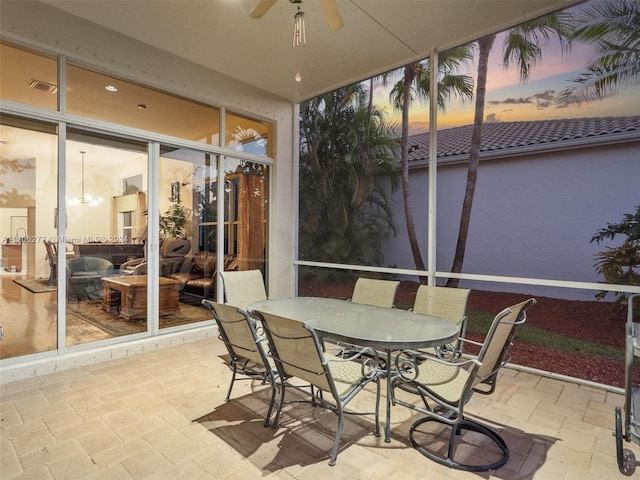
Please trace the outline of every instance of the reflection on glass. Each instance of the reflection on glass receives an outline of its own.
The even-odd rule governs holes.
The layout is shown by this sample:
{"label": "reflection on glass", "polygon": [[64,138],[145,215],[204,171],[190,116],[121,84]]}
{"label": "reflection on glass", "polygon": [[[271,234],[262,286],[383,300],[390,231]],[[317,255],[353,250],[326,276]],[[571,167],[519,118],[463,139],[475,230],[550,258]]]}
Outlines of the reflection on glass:
{"label": "reflection on glass", "polygon": [[161,240],[159,265],[160,277],[160,328],[168,328],[211,319],[210,311],[201,305],[201,299],[216,299],[216,241],[215,231],[212,227],[211,218],[215,217],[216,207],[215,188],[211,187],[217,176],[217,159],[212,155],[187,149],[175,149],[166,146],[162,151],[160,166],[159,202],[160,206],[160,236]]}
{"label": "reflection on glass", "polygon": [[218,192],[217,171],[208,176],[203,173],[202,180],[192,189],[194,216],[193,233],[193,244],[197,243],[199,251],[213,252],[224,255],[223,266],[224,270],[245,270],[258,269],[265,273],[267,247],[266,242],[266,233],[268,217],[268,169],[266,165],[232,159],[227,159],[224,167],[226,174],[222,190],[223,200],[223,245],[218,245]]}
{"label": "reflection on glass", "polygon": [[272,128],[271,124],[258,121],[226,111],[225,116],[226,133],[225,136],[225,146],[230,149],[263,156],[272,156]]}
{"label": "reflection on glass", "polygon": [[[147,331],[147,289],[148,283],[146,265],[147,153],[145,144],[127,143],[121,140],[87,135],[81,132],[69,131],[66,149],[66,193],[67,228],[66,243],[67,247],[66,272],[67,300],[66,308],[67,330],[67,345],[85,343]],[[74,329],[81,329],[82,336],[73,335]]]}
{"label": "reflection on glass", "polygon": [[0,128],[0,222],[0,309],[2,313],[0,322],[4,333],[0,346],[0,355],[2,359],[48,351],[57,349],[57,290],[55,270],[57,264],[54,251],[50,256],[48,246],[57,242],[57,186],[55,180],[57,173],[56,136],[53,126],[3,116]]}
{"label": "reflection on glass", "polygon": [[67,108],[68,112],[100,120],[218,146],[219,136],[219,109],[155,90],[151,88],[72,64],[68,64],[67,71],[68,92],[67,97]]}
{"label": "reflection on glass", "polygon": [[0,86],[0,98],[23,103],[56,111],[58,105],[57,66],[57,59],[51,56],[43,55],[10,45],[4,42],[0,42]]}

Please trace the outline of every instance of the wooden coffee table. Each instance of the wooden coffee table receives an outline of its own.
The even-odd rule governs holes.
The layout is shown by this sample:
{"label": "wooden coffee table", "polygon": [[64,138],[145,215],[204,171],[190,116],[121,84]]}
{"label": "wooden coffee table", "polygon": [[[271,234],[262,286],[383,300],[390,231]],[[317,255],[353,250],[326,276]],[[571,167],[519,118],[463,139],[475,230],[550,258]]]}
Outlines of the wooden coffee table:
{"label": "wooden coffee table", "polygon": [[[102,298],[102,306],[106,311],[110,311],[114,304],[119,304],[119,316],[127,320],[137,317],[147,317],[147,286],[148,278],[145,274],[140,276],[119,276],[102,278],[101,294]],[[159,316],[168,315],[179,311],[179,297],[180,281],[159,276]]]}

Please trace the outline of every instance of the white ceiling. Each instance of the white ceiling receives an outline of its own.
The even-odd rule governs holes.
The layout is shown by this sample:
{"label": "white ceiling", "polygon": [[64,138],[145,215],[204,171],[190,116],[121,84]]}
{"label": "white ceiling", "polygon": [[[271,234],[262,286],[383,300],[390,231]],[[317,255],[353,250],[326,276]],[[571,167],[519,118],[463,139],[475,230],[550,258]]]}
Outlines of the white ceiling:
{"label": "white ceiling", "polygon": [[[441,51],[479,38],[557,9],[574,4],[579,0],[336,0],[346,26],[337,32],[330,32],[324,20],[317,0],[308,0],[301,5],[305,15],[307,45],[292,49],[293,17],[298,8],[287,0],[280,0],[260,19],[252,19],[248,13],[259,0],[43,0],[48,4],[143,42],[252,85],[296,103],[334,89],[404,65],[414,60],[426,58],[434,48]],[[294,78],[296,71],[301,71],[302,81],[298,84]]]}

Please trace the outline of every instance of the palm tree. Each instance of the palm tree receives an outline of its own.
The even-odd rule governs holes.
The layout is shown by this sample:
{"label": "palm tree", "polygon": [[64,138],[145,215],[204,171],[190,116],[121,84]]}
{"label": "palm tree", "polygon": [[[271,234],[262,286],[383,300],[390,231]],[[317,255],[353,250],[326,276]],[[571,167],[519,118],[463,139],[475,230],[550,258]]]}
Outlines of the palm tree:
{"label": "palm tree", "polygon": [[[425,62],[414,62],[404,67],[402,79],[395,84],[390,93],[390,102],[394,107],[402,112],[401,155],[401,180],[405,218],[410,246],[415,264],[417,270],[426,270],[417,238],[413,216],[410,195],[408,153],[409,108],[416,98],[423,103],[430,99],[430,91],[431,74],[428,61]],[[473,84],[471,77],[454,73],[461,65],[471,59],[471,50],[466,47],[458,47],[442,54],[439,58],[438,75],[441,79],[438,83],[438,88],[436,101],[438,108],[444,111],[447,101],[453,96],[463,98],[472,98]],[[389,76],[383,76],[383,82],[388,81]]]}
{"label": "palm tree", "polygon": [[[508,31],[505,38],[503,54],[503,65],[506,70],[514,61],[519,66],[521,82],[527,81],[533,67],[542,59],[542,49],[538,46],[549,41],[552,35],[556,35],[564,51],[570,47],[569,39],[571,32],[570,16],[564,12],[558,12],[531,21],[515,27]],[[474,125],[472,134],[466,185],[461,214],[457,243],[451,273],[461,273],[463,265],[477,178],[479,162],[479,155],[482,143],[482,127],[484,119],[484,111],[489,55],[497,35],[491,35],[478,41],[478,69],[475,104]],[[447,286],[457,287],[460,279],[450,278],[447,282]]]}
{"label": "palm tree", "polygon": [[577,27],[572,36],[574,40],[592,43],[600,56],[588,66],[587,71],[572,79],[575,85],[561,91],[561,99],[568,103],[578,103],[599,100],[617,93],[619,89],[628,85],[637,84],[640,80],[640,3],[636,0],[609,0],[590,4],[584,10],[580,10],[575,18]]}
{"label": "palm tree", "polygon": [[[326,262],[368,265],[381,265],[383,261],[382,240],[391,232],[395,233],[392,211],[385,191],[380,183],[375,181],[374,174],[381,172],[391,178],[392,190],[398,182],[394,163],[399,145],[397,126],[386,124],[382,110],[368,105],[368,93],[360,83],[309,100],[301,104],[300,139],[300,220],[299,239],[300,258]],[[321,281],[323,273],[318,270],[318,274]]]}

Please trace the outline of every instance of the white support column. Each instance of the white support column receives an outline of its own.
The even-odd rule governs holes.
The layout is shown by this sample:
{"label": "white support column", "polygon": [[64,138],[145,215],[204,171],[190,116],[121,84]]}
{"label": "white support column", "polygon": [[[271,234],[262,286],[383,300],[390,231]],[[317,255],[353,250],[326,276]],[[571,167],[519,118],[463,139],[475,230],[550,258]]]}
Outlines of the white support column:
{"label": "white support column", "polygon": [[66,234],[67,230],[66,213],[66,143],[67,131],[65,122],[59,122],[58,127],[57,150],[58,175],[57,179],[58,199],[57,197],[58,209],[58,228],[56,241],[57,247],[57,302],[57,346],[58,354],[63,354],[65,350],[66,340],[66,299],[67,295],[66,288]]}
{"label": "white support column", "polygon": [[159,330],[159,214],[159,179],[160,143],[156,142],[148,142],[148,182],[147,189],[148,193],[147,200],[148,204],[147,227],[148,234],[147,243],[148,266],[147,273],[147,312],[148,330],[151,335],[157,335]]}
{"label": "white support column", "polygon": [[[429,187],[428,210],[428,248],[427,259],[428,281],[428,285],[434,285],[436,280],[435,276],[436,268],[436,253],[437,249],[436,240],[437,189],[437,101],[431,93],[429,105],[430,109],[429,132],[429,162],[428,175]],[[437,92],[438,85],[436,72],[438,71],[438,52],[433,48],[430,59],[430,68],[432,73],[430,77],[430,92]]]}

